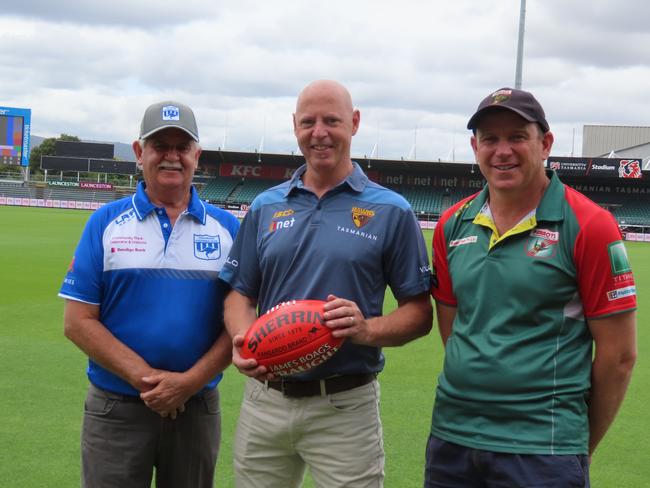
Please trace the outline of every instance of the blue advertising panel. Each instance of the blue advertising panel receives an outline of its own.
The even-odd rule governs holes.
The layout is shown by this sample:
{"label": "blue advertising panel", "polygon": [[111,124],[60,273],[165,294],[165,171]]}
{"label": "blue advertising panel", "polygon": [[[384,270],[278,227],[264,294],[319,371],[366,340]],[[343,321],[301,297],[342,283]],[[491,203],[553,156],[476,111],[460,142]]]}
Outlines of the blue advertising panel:
{"label": "blue advertising panel", "polygon": [[29,166],[30,144],[31,109],[4,107],[0,107],[0,164],[4,164]]}

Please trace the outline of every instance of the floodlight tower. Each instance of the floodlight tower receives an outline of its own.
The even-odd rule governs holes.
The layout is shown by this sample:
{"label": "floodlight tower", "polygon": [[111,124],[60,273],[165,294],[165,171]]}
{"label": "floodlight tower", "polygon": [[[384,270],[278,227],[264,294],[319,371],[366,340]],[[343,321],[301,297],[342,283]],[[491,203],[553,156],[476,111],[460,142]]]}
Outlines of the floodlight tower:
{"label": "floodlight tower", "polygon": [[522,83],[522,74],[523,54],[524,38],[525,24],[525,20],[526,0],[520,0],[520,7],[519,30],[517,52],[516,68],[515,81],[515,89],[521,89]]}

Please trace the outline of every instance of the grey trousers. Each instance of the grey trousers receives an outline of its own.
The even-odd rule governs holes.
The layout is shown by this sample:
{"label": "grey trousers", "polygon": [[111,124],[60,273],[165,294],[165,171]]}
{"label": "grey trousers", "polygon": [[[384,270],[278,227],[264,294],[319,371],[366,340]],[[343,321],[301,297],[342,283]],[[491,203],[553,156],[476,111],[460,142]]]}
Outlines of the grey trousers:
{"label": "grey trousers", "polygon": [[150,488],[153,472],[155,468],[155,487],[160,488],[212,488],[221,432],[221,421],[218,389],[201,392],[190,399],[185,406],[185,411],[174,420],[163,418],[145,406],[139,398],[121,395],[102,390],[90,384],[86,400],[81,440],[82,466],[82,487],[87,488]]}

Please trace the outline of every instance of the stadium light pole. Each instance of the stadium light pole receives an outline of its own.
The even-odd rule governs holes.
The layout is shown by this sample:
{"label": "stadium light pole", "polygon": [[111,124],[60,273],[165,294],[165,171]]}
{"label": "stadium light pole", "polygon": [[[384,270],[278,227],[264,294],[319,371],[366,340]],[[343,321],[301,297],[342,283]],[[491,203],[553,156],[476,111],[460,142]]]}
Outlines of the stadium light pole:
{"label": "stadium light pole", "polygon": [[515,89],[521,89],[522,83],[522,75],[523,53],[524,42],[525,20],[526,0],[520,0],[520,6],[519,29],[517,52],[516,66],[515,81]]}

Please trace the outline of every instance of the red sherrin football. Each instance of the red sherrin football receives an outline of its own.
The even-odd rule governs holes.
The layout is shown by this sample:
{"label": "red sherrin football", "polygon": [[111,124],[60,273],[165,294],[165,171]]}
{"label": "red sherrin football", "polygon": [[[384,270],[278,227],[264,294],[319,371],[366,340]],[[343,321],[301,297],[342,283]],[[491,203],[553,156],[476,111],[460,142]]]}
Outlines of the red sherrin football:
{"label": "red sherrin football", "polygon": [[321,364],[333,356],[344,339],[332,337],[331,331],[325,324],[323,305],[327,302],[319,300],[295,300],[277,305],[258,318],[246,332],[241,352],[242,358],[255,358],[259,364],[266,366],[269,372],[282,376],[301,373]]}

